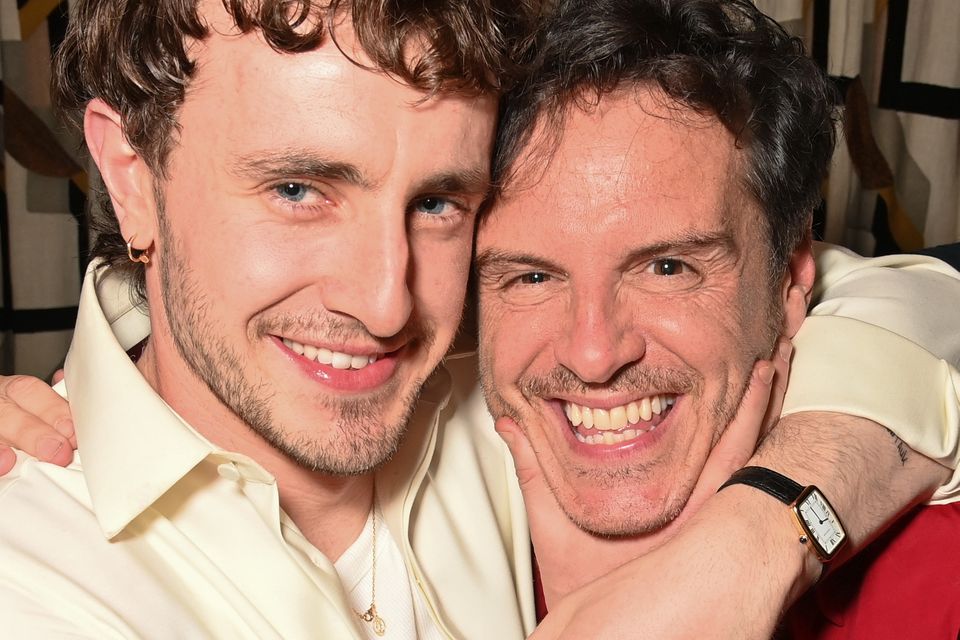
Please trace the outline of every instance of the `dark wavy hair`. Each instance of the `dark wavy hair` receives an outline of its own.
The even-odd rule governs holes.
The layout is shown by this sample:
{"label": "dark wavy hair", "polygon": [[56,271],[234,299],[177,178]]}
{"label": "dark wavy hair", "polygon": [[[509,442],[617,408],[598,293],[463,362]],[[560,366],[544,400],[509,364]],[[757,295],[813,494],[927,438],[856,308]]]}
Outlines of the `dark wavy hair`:
{"label": "dark wavy hair", "polygon": [[[520,68],[512,62],[529,39],[537,12],[535,0],[220,0],[242,34],[259,31],[269,45],[277,51],[293,54],[317,48],[327,36],[336,39],[335,26],[341,18],[348,18],[362,48],[376,68],[429,95],[444,91],[469,94],[499,93],[515,79]],[[52,89],[53,102],[64,121],[80,129],[86,104],[95,97],[103,100],[121,116],[127,140],[157,177],[165,177],[166,160],[176,138],[177,114],[197,65],[189,53],[190,42],[206,38],[210,34],[195,0],[78,0],[72,3],[67,35],[55,55]],[[144,272],[142,265],[130,262],[108,194],[101,190],[97,193],[99,208],[91,208],[90,225],[94,235],[91,257],[103,257],[110,267],[121,270],[133,278],[141,301],[144,293]],[[418,55],[409,56],[412,43]]]}
{"label": "dark wavy hair", "polygon": [[[746,186],[764,211],[772,253],[774,278],[780,278],[791,254],[806,235],[835,144],[834,89],[828,78],[804,53],[802,43],[746,0],[561,0],[538,36],[538,44],[528,61],[533,73],[504,97],[493,165],[494,178],[501,189],[518,175],[518,157],[530,144],[557,144],[566,114],[573,108],[590,109],[604,96],[620,89],[646,85],[658,88],[677,105],[716,117],[735,137],[737,144],[747,152]],[[530,138],[538,127],[549,136],[545,143]]]}

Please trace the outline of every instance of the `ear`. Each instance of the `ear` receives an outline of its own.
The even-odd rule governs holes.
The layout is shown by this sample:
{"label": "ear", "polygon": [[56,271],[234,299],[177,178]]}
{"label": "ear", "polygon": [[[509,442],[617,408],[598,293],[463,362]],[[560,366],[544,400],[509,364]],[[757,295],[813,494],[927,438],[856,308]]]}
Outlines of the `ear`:
{"label": "ear", "polygon": [[807,234],[791,256],[781,289],[784,313],[784,335],[791,338],[796,334],[805,318],[812,295],[816,272],[812,243],[812,230],[808,229]]}
{"label": "ear", "polygon": [[128,240],[136,235],[135,248],[146,249],[155,241],[155,230],[153,176],[148,166],[126,139],[122,120],[116,111],[100,99],[93,99],[87,106],[84,117],[84,132],[87,146],[98,168],[105,186],[108,192],[124,238]]}

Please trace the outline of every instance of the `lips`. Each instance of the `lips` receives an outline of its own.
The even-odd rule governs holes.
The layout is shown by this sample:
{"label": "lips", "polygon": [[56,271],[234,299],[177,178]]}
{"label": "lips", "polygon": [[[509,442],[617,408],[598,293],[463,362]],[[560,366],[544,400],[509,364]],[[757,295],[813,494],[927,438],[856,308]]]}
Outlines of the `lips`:
{"label": "lips", "polygon": [[302,371],[312,379],[330,390],[351,394],[372,392],[383,386],[393,377],[408,346],[401,347],[389,352],[377,352],[373,351],[354,353],[308,344],[285,337],[271,336],[274,342],[282,352]]}
{"label": "lips", "polygon": [[330,365],[337,370],[352,369],[358,370],[375,363],[378,359],[378,354],[362,355],[354,355],[308,344],[303,344],[287,338],[282,338],[283,344],[289,349],[309,360],[315,361],[321,364]]}

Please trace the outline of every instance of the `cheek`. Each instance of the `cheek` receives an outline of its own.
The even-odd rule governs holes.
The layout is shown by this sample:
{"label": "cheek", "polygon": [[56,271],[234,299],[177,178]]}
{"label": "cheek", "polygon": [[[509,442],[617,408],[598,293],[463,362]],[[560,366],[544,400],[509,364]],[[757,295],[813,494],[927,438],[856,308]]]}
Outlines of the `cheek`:
{"label": "cheek", "polygon": [[418,313],[439,323],[438,330],[453,333],[456,329],[463,310],[470,265],[471,237],[467,232],[456,236],[436,241],[429,239],[413,239],[410,248],[409,283]]}
{"label": "cheek", "polygon": [[753,325],[756,314],[743,314],[735,302],[735,294],[705,293],[685,299],[676,298],[651,304],[645,309],[650,339],[647,346],[647,361],[655,362],[661,359],[679,361],[700,375],[707,387],[711,388],[731,377],[740,377],[740,370],[747,370],[759,353],[760,334]]}
{"label": "cheek", "polygon": [[232,308],[253,307],[263,309],[316,282],[322,275],[323,255],[335,255],[335,243],[310,243],[289,230],[277,225],[256,224],[223,225],[221,229],[225,247],[230,246],[229,254],[216,250],[201,242],[194,254],[208,266],[208,279],[216,289],[210,293],[215,297],[221,295],[232,300]]}
{"label": "cheek", "polygon": [[511,356],[513,354],[503,338],[513,333],[509,324],[511,318],[510,314],[505,314],[502,305],[492,301],[488,295],[482,292],[479,296],[479,351],[481,364],[486,384],[496,382],[498,392],[502,391],[501,386],[509,376],[508,372],[514,368]]}
{"label": "cheek", "polygon": [[203,174],[196,168],[191,175],[205,175],[206,183],[194,183],[181,165],[178,174],[167,183],[169,188],[165,194],[166,223],[173,245],[166,250],[176,250],[182,263],[193,274],[192,281],[202,285],[211,299],[229,303],[233,309],[249,306],[249,302],[274,299],[279,295],[277,290],[309,270],[304,267],[314,261],[319,252],[306,247],[303,238],[280,225],[264,222],[262,207],[249,199],[233,195],[217,184],[216,173]]}
{"label": "cheek", "polygon": [[480,294],[480,344],[481,358],[496,384],[498,392],[509,395],[508,389],[514,389],[518,380],[527,372],[545,373],[555,366],[553,344],[560,319],[550,312],[549,305],[537,305],[525,307],[515,307],[505,304],[494,294]]}

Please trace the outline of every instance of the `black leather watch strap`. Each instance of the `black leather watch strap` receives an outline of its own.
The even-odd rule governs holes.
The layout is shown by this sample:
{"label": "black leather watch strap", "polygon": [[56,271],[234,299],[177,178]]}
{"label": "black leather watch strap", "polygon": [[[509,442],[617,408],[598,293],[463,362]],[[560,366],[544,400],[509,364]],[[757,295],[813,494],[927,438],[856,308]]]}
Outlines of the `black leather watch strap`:
{"label": "black leather watch strap", "polygon": [[745,484],[765,492],[775,497],[785,504],[792,505],[802,492],[804,487],[787,477],[775,471],[760,466],[749,466],[736,471],[717,491],[734,484]]}

